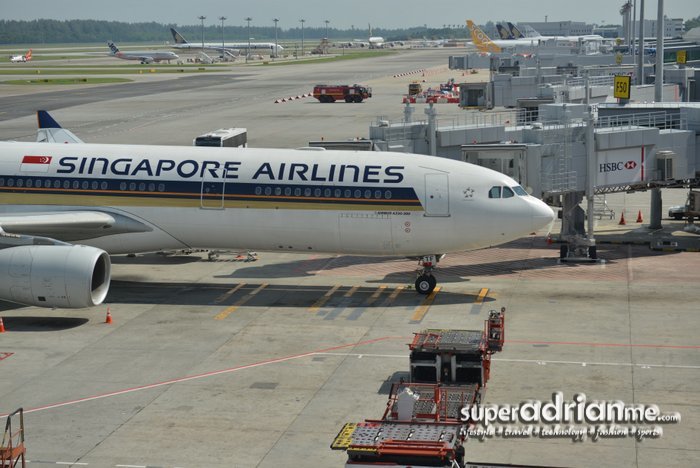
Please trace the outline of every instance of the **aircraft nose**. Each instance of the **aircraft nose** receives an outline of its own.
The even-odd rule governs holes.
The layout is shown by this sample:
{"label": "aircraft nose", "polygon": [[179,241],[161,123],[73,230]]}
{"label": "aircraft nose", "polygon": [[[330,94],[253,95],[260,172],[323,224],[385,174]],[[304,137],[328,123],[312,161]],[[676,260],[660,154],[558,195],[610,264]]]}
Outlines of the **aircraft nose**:
{"label": "aircraft nose", "polygon": [[548,231],[550,231],[555,218],[555,213],[547,204],[537,199],[531,204],[532,222],[532,231],[535,232],[548,226]]}

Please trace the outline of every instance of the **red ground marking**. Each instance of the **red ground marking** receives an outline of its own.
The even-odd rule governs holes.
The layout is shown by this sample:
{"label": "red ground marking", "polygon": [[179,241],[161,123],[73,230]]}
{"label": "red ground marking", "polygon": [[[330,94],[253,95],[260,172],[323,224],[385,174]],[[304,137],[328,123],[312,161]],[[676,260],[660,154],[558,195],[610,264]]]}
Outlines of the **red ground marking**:
{"label": "red ground marking", "polygon": [[0,361],[4,360],[4,359],[8,358],[14,354],[15,353],[7,352],[0,352]]}
{"label": "red ground marking", "polygon": [[[406,339],[405,337],[387,336],[384,337],[336,346],[282,357],[265,360],[250,364],[178,378],[106,393],[38,407],[24,410],[25,414],[86,402],[159,387],[187,381],[200,379],[234,372],[270,364],[282,362],[337,350],[357,346],[361,346],[392,339]],[[10,413],[0,413],[0,419],[4,418]]]}
{"label": "red ground marking", "polygon": [[553,345],[587,346],[594,347],[629,347],[652,348],[688,349],[700,349],[700,346],[688,345],[667,345],[645,344],[613,343],[603,343],[581,342],[570,342],[540,341],[518,340],[506,340],[505,344],[530,344]]}

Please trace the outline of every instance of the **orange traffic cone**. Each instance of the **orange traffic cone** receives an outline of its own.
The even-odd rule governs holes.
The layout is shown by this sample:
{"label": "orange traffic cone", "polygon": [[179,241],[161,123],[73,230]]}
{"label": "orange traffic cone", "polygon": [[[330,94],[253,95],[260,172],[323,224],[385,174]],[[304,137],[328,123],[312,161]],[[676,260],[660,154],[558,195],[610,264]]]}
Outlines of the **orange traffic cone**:
{"label": "orange traffic cone", "polygon": [[641,223],[643,222],[643,218],[642,215],[641,210],[639,210],[637,219],[636,220],[637,223]]}
{"label": "orange traffic cone", "polygon": [[105,323],[108,324],[112,324],[113,322],[113,320],[111,314],[110,309],[108,306],[107,313]]}
{"label": "orange traffic cone", "polygon": [[0,317],[0,333],[4,333],[6,331],[5,328],[2,317]]}
{"label": "orange traffic cone", "polygon": [[621,219],[620,217],[619,225],[626,225],[626,223],[624,215],[624,210],[621,214]]}

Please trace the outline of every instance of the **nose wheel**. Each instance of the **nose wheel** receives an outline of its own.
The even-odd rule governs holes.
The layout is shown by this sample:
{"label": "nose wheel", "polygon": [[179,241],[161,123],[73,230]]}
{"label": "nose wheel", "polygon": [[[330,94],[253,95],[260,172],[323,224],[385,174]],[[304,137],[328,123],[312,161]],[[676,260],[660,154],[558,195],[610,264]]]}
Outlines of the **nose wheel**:
{"label": "nose wheel", "polygon": [[418,271],[418,276],[415,282],[415,288],[418,293],[426,295],[431,293],[435,288],[437,284],[437,280],[432,273],[438,261],[437,255],[429,255],[421,258],[419,262],[420,268]]}
{"label": "nose wheel", "polygon": [[423,274],[425,275],[421,275],[416,279],[415,286],[416,291],[422,294],[426,295],[431,293],[435,289],[437,282],[436,278],[431,274],[427,275]]}

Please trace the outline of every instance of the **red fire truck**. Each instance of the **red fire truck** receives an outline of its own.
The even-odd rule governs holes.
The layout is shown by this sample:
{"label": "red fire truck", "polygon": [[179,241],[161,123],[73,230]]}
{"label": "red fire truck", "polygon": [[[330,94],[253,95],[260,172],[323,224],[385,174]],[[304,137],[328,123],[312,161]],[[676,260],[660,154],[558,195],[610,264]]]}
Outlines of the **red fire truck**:
{"label": "red fire truck", "polygon": [[371,88],[364,86],[355,84],[353,85],[315,85],[313,92],[313,97],[317,99],[322,103],[331,103],[337,100],[343,100],[348,103],[355,102],[359,103],[372,96]]}

